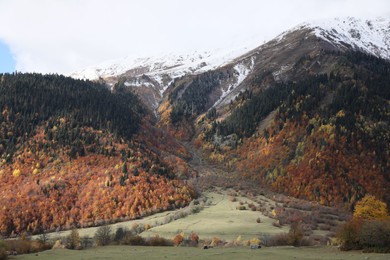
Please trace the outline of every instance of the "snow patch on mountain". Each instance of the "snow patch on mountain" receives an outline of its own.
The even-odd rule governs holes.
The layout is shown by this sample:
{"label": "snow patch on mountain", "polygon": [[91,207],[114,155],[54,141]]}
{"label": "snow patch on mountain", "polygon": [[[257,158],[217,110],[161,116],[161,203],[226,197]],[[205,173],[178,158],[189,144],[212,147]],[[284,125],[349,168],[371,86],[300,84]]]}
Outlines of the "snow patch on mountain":
{"label": "snow patch on mountain", "polygon": [[225,49],[221,49],[213,51],[195,51],[183,54],[164,54],[157,56],[151,57],[135,58],[130,56],[120,59],[108,61],[95,66],[89,67],[77,72],[72,73],[70,76],[78,79],[83,79],[96,80],[100,78],[105,78],[114,77],[122,75],[131,76],[135,76],[146,75],[154,79],[158,82],[167,87],[162,81],[161,75],[166,75],[173,79],[189,74],[196,74],[215,69],[229,63],[238,57],[248,52],[259,45],[257,41],[255,42],[247,43],[242,47],[238,47],[227,50]]}
{"label": "snow patch on mountain", "polygon": [[247,77],[252,71],[254,67],[255,61],[254,62],[254,57],[252,57],[249,65],[245,64],[245,62],[238,63],[238,64],[233,67],[234,71],[235,78],[235,82],[229,84],[225,91],[225,89],[221,87],[222,94],[219,99],[214,105],[213,107],[218,105],[222,103],[226,104],[227,103],[231,100],[235,98],[235,95],[232,95],[230,98],[226,99],[226,97],[232,93]]}
{"label": "snow patch on mountain", "polygon": [[362,51],[385,59],[390,59],[390,21],[383,18],[378,18],[371,20],[366,20],[349,17],[347,18],[338,18],[326,20],[318,20],[304,24],[308,27],[313,28],[316,36],[336,45],[348,47],[350,46],[356,50]]}

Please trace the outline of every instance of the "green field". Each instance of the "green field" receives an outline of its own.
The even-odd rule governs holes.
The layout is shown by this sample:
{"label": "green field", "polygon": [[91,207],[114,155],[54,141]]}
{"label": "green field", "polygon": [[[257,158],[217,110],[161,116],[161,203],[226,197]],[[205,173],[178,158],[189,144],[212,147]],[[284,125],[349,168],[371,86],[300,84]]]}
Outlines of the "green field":
{"label": "green field", "polygon": [[341,259],[383,259],[390,260],[390,254],[365,254],[358,251],[341,252],[337,249],[332,247],[308,248],[279,247],[265,248],[253,250],[246,247],[230,248],[215,248],[204,250],[200,248],[182,247],[150,247],[128,246],[108,246],[78,251],[74,250],[58,249],[45,251],[37,254],[23,255],[9,258],[12,259],[23,259],[27,260],[32,259],[48,260],[55,259],[61,260],[86,259],[84,260],[92,259],[155,259],[200,259],[204,260],[211,259],[266,259],[270,260],[289,259],[330,259],[334,260]]}
{"label": "green field", "polygon": [[[259,236],[263,233],[270,234],[288,232],[289,226],[284,226],[280,228],[271,225],[275,220],[263,215],[259,211],[243,210],[239,210],[235,208],[239,205],[239,201],[253,203],[250,199],[243,197],[237,197],[237,202],[232,202],[226,192],[217,193],[215,192],[204,193],[210,204],[198,213],[190,215],[167,224],[155,227],[141,234],[143,237],[153,236],[157,234],[162,237],[171,238],[177,234],[183,232],[186,236],[193,231],[197,233],[201,239],[217,237],[227,241],[235,240],[239,235],[244,240],[248,240]],[[260,218],[261,223],[256,222],[256,218]]]}

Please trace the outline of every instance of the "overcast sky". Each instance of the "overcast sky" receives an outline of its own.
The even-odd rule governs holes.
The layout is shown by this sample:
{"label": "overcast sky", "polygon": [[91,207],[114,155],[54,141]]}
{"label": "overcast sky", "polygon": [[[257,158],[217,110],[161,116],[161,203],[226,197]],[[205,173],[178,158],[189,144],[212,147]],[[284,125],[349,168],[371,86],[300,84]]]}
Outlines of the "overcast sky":
{"label": "overcast sky", "polygon": [[308,20],[345,16],[352,16],[365,18],[390,17],[390,0],[266,0],[144,0],[0,0],[0,45],[5,44],[12,54],[18,71],[64,73],[73,71],[108,60],[128,56],[149,56],[157,53],[174,52],[182,52],[190,50],[211,50],[219,48],[231,48],[231,46],[245,45],[247,41],[255,39],[259,41],[259,45],[291,27]]}

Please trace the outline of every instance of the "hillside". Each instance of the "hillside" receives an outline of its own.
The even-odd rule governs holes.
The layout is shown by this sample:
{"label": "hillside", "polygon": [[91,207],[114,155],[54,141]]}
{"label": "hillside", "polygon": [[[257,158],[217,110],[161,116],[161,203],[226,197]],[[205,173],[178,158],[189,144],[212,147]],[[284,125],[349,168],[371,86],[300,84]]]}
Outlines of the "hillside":
{"label": "hillside", "polygon": [[[294,83],[278,84],[258,92],[250,92],[233,103],[234,108],[230,116],[216,123],[211,120],[207,120],[209,128],[198,140],[213,158],[249,178],[257,181],[261,184],[272,187],[276,191],[286,193],[301,198],[318,201],[322,204],[335,206],[345,204],[352,205],[367,193],[373,194],[388,201],[389,197],[389,170],[390,134],[389,78],[390,66],[388,62],[359,53],[347,53],[342,55],[336,54],[334,67],[338,68],[329,75],[324,74],[310,77]],[[272,119],[265,125],[261,123],[271,115]]]}
{"label": "hillside", "polygon": [[[388,21],[379,19],[371,21],[348,18],[349,19],[302,24],[282,34],[273,40],[238,58],[234,62],[204,73],[176,79],[167,90],[167,97],[159,108],[161,125],[179,138],[186,140],[196,139],[194,144],[205,151],[205,157],[224,166],[227,171],[243,176],[275,191],[310,200],[314,200],[326,205],[347,205],[351,207],[368,192],[389,202],[389,142],[389,87],[388,36]],[[239,81],[235,70],[241,66],[247,69]]]}
{"label": "hillside", "polygon": [[[248,42],[246,51],[237,52],[235,57],[226,55],[224,59],[214,59],[218,54],[199,55],[196,59],[191,55],[183,55],[178,58],[150,58],[137,62],[116,61],[92,69],[109,85],[118,82],[140,95],[142,100],[156,114],[159,127],[179,139],[190,142],[204,151],[204,157],[223,166],[228,171],[256,181],[263,186],[269,186],[276,191],[311,200],[315,200],[327,205],[348,205],[353,207],[354,203],[367,193],[372,193],[390,203],[389,198],[389,86],[388,82],[390,40],[389,35],[390,22],[382,18],[367,20],[348,17],[306,22],[298,25],[260,46]],[[89,76],[87,70],[74,75]],[[154,81],[162,83],[158,86],[149,83]]]}
{"label": "hillside", "polygon": [[[190,188],[176,178],[178,162],[183,160],[176,156],[188,157],[186,149],[150,124],[143,106],[134,94],[115,85],[113,93],[104,86],[87,81],[80,81],[56,75],[22,74],[2,74],[0,84],[0,129],[1,135],[0,158],[0,180],[1,184],[0,197],[0,234],[6,236],[27,231],[33,233],[98,225],[135,218],[164,210],[186,205],[195,194]],[[170,147],[159,144],[159,140],[164,140]],[[140,130],[147,130],[149,134],[140,134]],[[187,173],[182,169],[181,174]]]}

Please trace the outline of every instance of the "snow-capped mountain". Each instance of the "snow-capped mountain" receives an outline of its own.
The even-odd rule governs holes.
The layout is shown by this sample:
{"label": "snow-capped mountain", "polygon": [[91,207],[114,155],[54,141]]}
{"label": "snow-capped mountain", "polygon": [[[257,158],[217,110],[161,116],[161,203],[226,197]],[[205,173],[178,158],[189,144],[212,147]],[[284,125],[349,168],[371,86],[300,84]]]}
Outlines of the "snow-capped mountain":
{"label": "snow-capped mountain", "polygon": [[[248,88],[246,82],[267,72],[271,73],[275,81],[290,80],[298,68],[296,66],[297,60],[305,54],[318,55],[322,49],[342,51],[351,50],[362,51],[386,59],[390,59],[390,21],[382,18],[367,20],[348,17],[313,21],[303,23],[281,34],[274,39],[262,45],[256,41],[243,43],[241,48],[234,47],[228,50],[206,51],[202,52],[196,51],[185,54],[173,54],[142,58],[133,58],[127,57],[122,59],[110,61],[70,74],[74,78],[95,80],[102,79],[109,85],[113,86],[120,79],[124,80],[124,85],[132,89],[139,94],[145,103],[152,111],[156,111],[167,90],[175,79],[201,74],[207,71],[220,70],[230,75],[225,79],[220,81],[219,89],[214,91],[210,103],[214,106],[225,106],[242,91]],[[317,65],[313,64],[304,70],[309,70]],[[321,73],[326,73],[328,68],[323,67]]]}
{"label": "snow-capped mountain", "polygon": [[162,99],[165,91],[174,79],[188,75],[193,75],[212,70],[232,62],[236,58],[258,46],[257,41],[245,44],[243,47],[237,47],[226,50],[221,49],[213,51],[195,51],[183,54],[170,54],[151,57],[138,58],[126,57],[122,59],[108,61],[99,65],[86,68],[80,71],[72,73],[70,76],[77,79],[83,79],[94,80],[103,79],[108,85],[113,86],[121,78],[125,78],[125,86],[130,87],[136,92],[140,94],[141,97],[149,107],[153,110],[157,109],[159,103]]}
{"label": "snow-capped mountain", "polygon": [[302,24],[297,28],[308,28],[313,30],[316,36],[335,45],[344,47],[345,48],[351,48],[368,53],[381,58],[388,59],[390,58],[390,21],[383,18],[378,18],[371,20],[367,20],[350,17],[344,19],[338,18],[327,20],[318,20]]}
{"label": "snow-capped mountain", "polygon": [[214,69],[231,61],[241,55],[251,50],[252,48],[257,47],[257,44],[248,44],[250,45],[241,48],[230,50],[200,51],[194,51],[190,53],[178,54],[173,53],[151,57],[144,57],[140,58],[126,57],[122,59],[108,61],[99,65],[86,68],[80,71],[72,73],[71,77],[82,79],[96,80],[100,78],[106,78],[118,76],[125,74],[130,76],[145,75],[152,77],[157,81],[162,82],[158,75],[166,74],[174,78],[182,76],[188,73],[194,74],[203,72]]}

